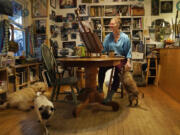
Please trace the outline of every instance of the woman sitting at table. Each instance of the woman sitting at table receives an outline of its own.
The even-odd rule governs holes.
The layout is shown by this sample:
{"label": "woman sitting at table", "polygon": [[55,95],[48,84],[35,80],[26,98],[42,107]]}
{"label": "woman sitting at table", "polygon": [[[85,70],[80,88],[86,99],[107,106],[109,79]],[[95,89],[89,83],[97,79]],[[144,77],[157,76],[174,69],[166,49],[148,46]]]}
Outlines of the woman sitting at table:
{"label": "woman sitting at table", "polygon": [[[128,69],[131,67],[130,61],[131,55],[131,46],[129,36],[124,33],[121,30],[120,32],[121,20],[119,17],[115,17],[111,19],[109,26],[112,31],[112,32],[107,35],[104,40],[103,44],[104,48],[103,53],[107,53],[111,51],[115,51],[113,52],[117,55],[125,56],[126,59],[122,60],[119,65],[118,64],[115,68],[115,72],[113,78],[113,82],[111,86],[111,90],[108,94],[105,100],[105,102],[108,102],[112,100],[112,95],[113,97],[114,92],[116,92],[119,86],[120,79],[118,74],[123,66],[125,65],[125,68]],[[98,90],[101,94],[103,91],[103,85],[105,77],[105,74],[108,69],[113,68],[111,67],[100,67],[98,77],[98,81],[99,87],[98,85]]]}

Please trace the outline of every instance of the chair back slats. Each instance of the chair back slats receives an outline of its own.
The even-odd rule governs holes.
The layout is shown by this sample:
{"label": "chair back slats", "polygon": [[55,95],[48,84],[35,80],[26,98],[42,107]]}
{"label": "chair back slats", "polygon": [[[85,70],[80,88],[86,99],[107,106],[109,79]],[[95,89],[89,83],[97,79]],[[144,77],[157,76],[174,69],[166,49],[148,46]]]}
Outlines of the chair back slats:
{"label": "chair back slats", "polygon": [[51,83],[55,83],[56,79],[57,65],[56,61],[53,55],[48,47],[48,46],[43,44],[41,47],[41,51],[43,60],[48,73],[49,78],[50,78]]}

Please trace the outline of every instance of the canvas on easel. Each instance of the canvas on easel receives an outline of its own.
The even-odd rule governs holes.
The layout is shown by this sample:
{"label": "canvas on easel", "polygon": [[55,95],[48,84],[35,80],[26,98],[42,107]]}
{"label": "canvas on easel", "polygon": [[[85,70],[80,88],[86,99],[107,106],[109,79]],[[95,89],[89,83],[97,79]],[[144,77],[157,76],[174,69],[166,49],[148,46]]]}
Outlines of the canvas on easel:
{"label": "canvas on easel", "polygon": [[91,53],[101,53],[103,49],[103,46],[99,38],[96,34],[97,33],[93,33],[91,27],[90,29],[90,25],[84,22],[81,22],[80,17],[79,19],[79,14],[78,10],[75,10],[76,16],[77,14],[77,19],[79,23],[79,29],[80,35],[85,44],[86,47],[88,52]]}

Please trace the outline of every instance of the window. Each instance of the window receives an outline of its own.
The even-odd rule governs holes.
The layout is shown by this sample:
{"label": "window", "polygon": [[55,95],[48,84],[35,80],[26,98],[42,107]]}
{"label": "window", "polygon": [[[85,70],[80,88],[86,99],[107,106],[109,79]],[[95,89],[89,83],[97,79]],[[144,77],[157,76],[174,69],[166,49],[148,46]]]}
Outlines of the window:
{"label": "window", "polygon": [[10,17],[9,15],[9,19],[11,23],[14,27],[14,41],[18,43],[19,47],[19,49],[17,53],[16,52],[15,56],[19,56],[23,55],[23,51],[25,54],[26,49],[25,38],[24,20],[22,15],[23,9],[22,3],[16,2],[18,1],[14,1],[12,2],[13,6],[13,17]]}

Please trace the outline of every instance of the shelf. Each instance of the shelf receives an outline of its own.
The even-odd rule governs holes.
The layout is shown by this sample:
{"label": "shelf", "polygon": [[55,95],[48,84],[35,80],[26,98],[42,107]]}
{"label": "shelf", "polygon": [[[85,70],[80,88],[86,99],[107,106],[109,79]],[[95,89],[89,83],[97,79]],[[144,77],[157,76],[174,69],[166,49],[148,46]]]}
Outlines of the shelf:
{"label": "shelf", "polygon": [[13,74],[9,74],[11,75],[8,75],[8,77],[12,77],[16,75]]}
{"label": "shelf", "polygon": [[122,27],[130,27],[132,25],[122,25]]}
{"label": "shelf", "polygon": [[90,17],[90,18],[95,19],[100,19],[104,17],[100,16],[102,17],[90,16]]}
{"label": "shelf", "polygon": [[96,3],[88,3],[90,7],[91,6],[110,6],[119,5],[123,6],[128,5],[128,6],[137,4],[141,3],[144,4],[144,1],[140,2],[134,1],[122,1],[120,2],[112,2],[100,3],[102,2]]}
{"label": "shelf", "polygon": [[17,86],[21,87],[24,86],[28,85],[27,81],[26,83],[18,84]]}
{"label": "shelf", "polygon": [[141,30],[142,31],[144,29],[140,28],[134,28],[131,30],[137,31]]}
{"label": "shelf", "polygon": [[0,94],[6,93],[7,91],[8,90],[4,90],[0,89]]}
{"label": "shelf", "polygon": [[[132,39],[133,42],[139,42],[144,40],[136,39]],[[132,38],[133,38],[133,37],[132,36]]]}
{"label": "shelf", "polygon": [[143,18],[145,16],[133,16],[132,14],[131,18]]}
{"label": "shelf", "polygon": [[[16,90],[20,89],[20,87],[26,86],[30,84],[39,80],[39,66],[41,65],[40,61],[39,64],[37,61],[36,63],[32,63],[22,64],[16,65],[12,68],[14,68],[15,80],[14,78],[15,82],[15,86]],[[34,81],[30,81],[30,76],[31,72],[34,72],[36,75],[34,79],[32,80]],[[22,72],[17,70],[19,69],[23,69],[22,75],[21,73]],[[23,77],[23,81],[19,79],[22,79]],[[19,74],[19,76],[15,75],[18,74]],[[22,82],[24,83],[21,83]]]}
{"label": "shelf", "polygon": [[[142,40],[144,36],[143,34],[144,26],[144,16],[133,16],[132,11],[132,6],[138,3],[140,3],[144,4],[144,2],[126,1],[122,1],[124,2],[112,2],[100,3],[102,2],[96,3],[92,3],[88,6],[89,8],[89,12],[94,11],[92,15],[94,15],[99,14],[103,16],[89,17],[93,19],[92,20],[95,18],[101,20],[96,24],[100,24],[102,27],[101,33],[102,35],[102,39],[104,40],[106,35],[111,32],[113,32],[109,29],[109,25],[110,19],[114,18],[116,16],[113,14],[118,14],[121,19],[122,24],[121,31],[127,34],[128,35],[131,42],[132,49],[137,44],[138,44],[142,42],[143,44],[143,40]],[[124,12],[123,11],[120,17],[119,11],[123,9],[124,8],[128,9]],[[144,60],[144,57],[145,51],[144,49],[141,55],[141,56],[143,55],[142,59]],[[140,38],[138,39],[135,38],[136,36]],[[99,5],[99,9],[98,7]],[[134,36],[134,40],[133,38]],[[91,9],[93,10],[90,10]],[[96,13],[97,12],[99,13]],[[125,16],[122,16],[123,15]]]}
{"label": "shelf", "polygon": [[6,67],[2,68],[0,68],[0,71],[5,71],[6,69]]}
{"label": "shelf", "polygon": [[132,31],[123,31],[122,29],[122,32],[126,33],[126,32],[130,33]]}
{"label": "shelf", "polygon": [[113,32],[111,31],[103,31],[106,32]]}
{"label": "shelf", "polygon": [[34,79],[36,80],[30,81],[30,83],[33,83],[40,80],[38,79]]}
{"label": "shelf", "polygon": [[45,34],[40,34],[36,33],[33,35],[42,36],[46,36],[46,32]]}
{"label": "shelf", "polygon": [[[110,19],[116,16],[103,16],[100,18],[106,19]],[[120,18],[131,18],[131,16],[120,16]]]}
{"label": "shelf", "polygon": [[150,78],[155,78],[157,76],[147,76]]}

